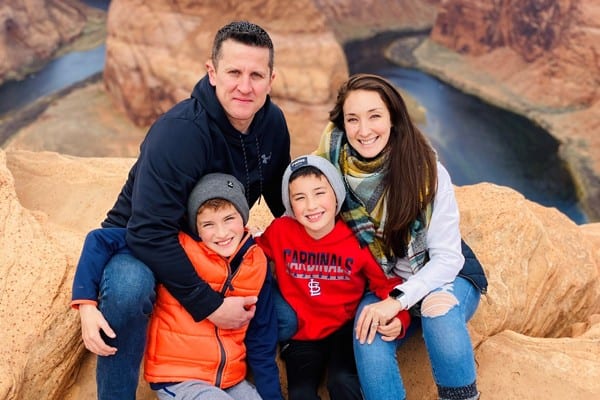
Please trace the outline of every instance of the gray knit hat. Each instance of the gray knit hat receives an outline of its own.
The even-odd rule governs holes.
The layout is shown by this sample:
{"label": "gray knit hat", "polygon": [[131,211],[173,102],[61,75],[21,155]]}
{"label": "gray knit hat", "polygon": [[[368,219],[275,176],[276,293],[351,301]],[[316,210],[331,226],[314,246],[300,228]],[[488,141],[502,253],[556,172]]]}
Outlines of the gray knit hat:
{"label": "gray knit hat", "polygon": [[332,163],[326,159],[322,157],[314,155],[305,155],[296,158],[289,164],[284,173],[282,183],[282,201],[286,210],[285,215],[294,216],[289,197],[289,180],[292,173],[301,168],[309,166],[312,166],[320,170],[326,177],[333,189],[337,200],[336,214],[340,212],[343,203],[346,195],[346,191],[344,183],[340,173]]}
{"label": "gray knit hat", "polygon": [[244,226],[247,224],[249,216],[249,207],[245,195],[244,187],[234,176],[222,173],[210,173],[200,179],[190,194],[188,201],[188,218],[190,227],[193,233],[198,234],[196,224],[196,218],[198,210],[202,204],[209,200],[218,198],[230,201],[241,215],[243,220]]}

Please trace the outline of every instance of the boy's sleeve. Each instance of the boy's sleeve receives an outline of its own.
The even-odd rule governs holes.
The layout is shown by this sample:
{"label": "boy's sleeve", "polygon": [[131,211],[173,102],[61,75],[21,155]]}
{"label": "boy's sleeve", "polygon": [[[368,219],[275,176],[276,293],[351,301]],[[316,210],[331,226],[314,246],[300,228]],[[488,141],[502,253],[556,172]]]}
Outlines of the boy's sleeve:
{"label": "boy's sleeve", "polygon": [[263,232],[258,236],[254,237],[254,240],[263,251],[268,259],[273,259],[273,252],[270,243],[271,243],[270,238],[272,234],[273,229],[272,224],[266,228],[264,232]]}
{"label": "boy's sleeve", "polygon": [[105,266],[113,255],[122,252],[128,252],[125,238],[126,232],[126,228],[104,228],[92,230],[88,233],[84,242],[76,270],[72,288],[72,299],[71,306],[77,310],[79,304],[97,304],[100,283]]}
{"label": "boy's sleeve", "polygon": [[377,295],[381,299],[386,299],[393,288],[403,282],[402,278],[398,277],[394,277],[388,278],[371,254],[369,249],[366,247],[361,250],[367,253],[365,265],[363,269],[369,282],[369,289]]}
{"label": "boy's sleeve", "polygon": [[283,400],[279,378],[279,371],[276,363],[277,345],[277,320],[271,292],[272,281],[271,274],[267,272],[264,284],[259,294],[255,314],[249,325],[245,340],[247,351],[247,358],[249,367],[252,371],[256,388],[263,400]]}
{"label": "boy's sleeve", "polygon": [[402,338],[406,335],[407,330],[411,322],[411,318],[410,314],[408,310],[401,310],[396,316],[395,318],[397,318],[401,321],[402,327],[402,331],[398,337],[397,338],[397,339]]}

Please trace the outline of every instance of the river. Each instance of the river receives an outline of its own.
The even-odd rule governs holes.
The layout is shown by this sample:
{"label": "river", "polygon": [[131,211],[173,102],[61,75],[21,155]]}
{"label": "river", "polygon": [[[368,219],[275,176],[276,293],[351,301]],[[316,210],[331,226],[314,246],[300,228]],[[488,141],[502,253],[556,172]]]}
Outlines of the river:
{"label": "river", "polygon": [[[543,205],[557,208],[579,225],[588,221],[579,204],[572,181],[558,155],[558,142],[541,128],[520,116],[489,105],[472,96],[467,95],[440,81],[420,71],[399,67],[386,61],[379,51],[373,52],[383,44],[381,37],[346,46],[350,72],[366,72],[379,74],[389,79],[419,101],[426,110],[426,121],[419,126],[429,138],[438,152],[439,158],[449,171],[455,184],[460,186],[482,182],[489,182],[513,188],[529,199]],[[70,53],[48,63],[45,68],[22,81],[6,83],[0,87],[0,116],[97,73],[103,70],[105,49],[103,45],[92,50]],[[86,3],[106,10],[109,2],[97,0]]]}
{"label": "river", "polygon": [[51,61],[41,70],[20,81],[9,81],[0,86],[0,116],[24,106],[39,98],[50,94],[81,81],[103,70],[105,57],[105,46],[103,45],[86,51],[71,52]]}
{"label": "river", "polygon": [[454,184],[459,186],[487,182],[510,187],[520,192],[528,199],[549,207],[555,207],[578,224],[589,222],[581,208],[572,179],[558,153],[559,142],[543,129],[522,116],[490,105],[473,96],[465,94],[434,77],[414,69],[399,67],[383,58],[383,48],[398,35],[384,34],[376,38],[348,44],[345,48],[349,63],[350,73],[364,72],[382,75],[416,99],[426,110],[425,122],[418,125],[428,137],[437,151],[440,160],[450,172]]}

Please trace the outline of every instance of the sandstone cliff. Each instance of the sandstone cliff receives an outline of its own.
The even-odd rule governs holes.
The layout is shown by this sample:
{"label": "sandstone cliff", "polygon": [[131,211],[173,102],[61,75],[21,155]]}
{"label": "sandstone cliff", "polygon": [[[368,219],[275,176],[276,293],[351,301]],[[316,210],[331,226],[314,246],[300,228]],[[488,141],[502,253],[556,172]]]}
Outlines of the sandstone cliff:
{"label": "sandstone cliff", "polygon": [[[593,221],[600,218],[600,72],[600,8],[596,0],[562,0],[540,1],[533,0],[484,2],[473,0],[450,0],[441,3],[431,36],[414,51],[418,67],[440,77],[467,92],[472,93],[492,103],[526,116],[548,130],[561,144],[560,155],[567,163],[575,179],[588,214]],[[393,47],[389,52],[394,59]]]}
{"label": "sandstone cliff", "polygon": [[[114,201],[134,158],[108,158],[134,156],[145,129],[135,127],[121,115],[113,112],[111,103],[98,83],[72,94],[67,101],[48,108],[41,123],[26,128],[27,136],[35,141],[14,141],[12,146],[36,151],[0,150],[0,318],[5,329],[0,330],[0,399],[86,399],[94,397],[93,358],[84,350],[80,338],[77,314],[69,308],[70,285],[85,233],[97,225]],[[490,288],[470,326],[477,357],[479,386],[484,399],[591,399],[600,397],[600,224],[575,225],[557,210],[541,207],[508,188],[487,184],[457,188],[463,235],[479,256],[490,279]],[[107,83],[130,85],[136,98],[128,99],[122,88],[113,93],[124,110],[138,110],[144,122],[187,93],[203,69],[206,47],[216,28],[235,15],[247,16],[274,31],[279,85],[273,92],[283,106],[296,139],[295,152],[312,151],[337,83],[347,72],[340,46],[331,38],[345,35],[343,20],[358,21],[372,17],[357,9],[358,1],[334,1],[294,2],[292,8],[281,10],[276,1],[209,3],[207,10],[188,10],[190,2],[172,2],[186,13],[175,12],[163,2],[113,0],[113,6],[130,16],[135,7],[136,18],[112,20],[114,68],[108,72]],[[493,71],[481,76],[483,80],[467,85],[465,76],[486,68],[466,68],[491,53],[500,61],[518,51],[500,52],[471,45],[483,55],[461,56],[429,41],[416,52],[425,68],[440,71],[444,61],[448,79],[486,93]],[[410,399],[436,399],[436,395],[422,339],[415,335],[398,355]],[[598,124],[587,107],[573,111],[543,114],[568,133],[577,114],[583,118],[576,131],[597,130]],[[252,209],[251,224],[265,226],[271,217],[265,208]],[[579,17],[594,14],[589,1],[563,3],[570,10],[586,7],[586,13],[574,13]],[[77,149],[89,159],[42,151],[53,146],[63,149]],[[519,62],[524,72],[531,61],[516,56],[505,60]],[[427,48],[438,48],[441,59],[426,58]],[[154,398],[143,383],[138,394],[140,399]],[[80,134],[82,127],[64,115],[86,120],[85,135]],[[308,87],[304,75],[307,59],[311,61]],[[593,153],[589,138],[585,138],[583,150]],[[537,96],[521,94],[525,100],[534,104]],[[479,10],[474,1],[461,10]],[[295,39],[311,42],[298,49]],[[379,29],[375,20],[370,18],[369,29]],[[403,7],[390,7],[390,12],[401,13]],[[559,75],[550,82],[565,83]],[[384,5],[372,15],[383,15]],[[315,11],[319,6],[328,20]],[[148,99],[157,94],[156,104]]]}
{"label": "sandstone cliff", "polygon": [[[196,81],[205,73],[204,64],[210,55],[210,44],[217,29],[229,21],[236,19],[248,19],[261,25],[271,34],[276,49],[275,64],[276,76],[272,94],[285,113],[295,142],[293,151],[297,154],[309,152],[315,147],[338,88],[348,75],[346,59],[342,49],[342,41],[366,36],[389,29],[427,29],[432,25],[438,0],[406,0],[386,3],[371,1],[367,4],[355,0],[333,1],[304,0],[284,3],[276,0],[266,0],[244,3],[213,0],[198,4],[181,0],[145,2],[130,0],[112,0],[108,21],[107,54],[104,77],[107,89],[119,109],[138,125],[147,125],[176,102],[188,97]],[[135,11],[136,19],[129,18]]]}
{"label": "sandstone cliff", "polygon": [[[488,183],[456,188],[462,217],[461,230],[480,258],[488,275],[490,287],[470,325],[478,364],[480,387],[485,399],[565,398],[586,400],[600,396],[600,383],[597,378],[600,367],[600,287],[599,266],[600,224],[577,226],[556,210],[542,207],[525,199],[513,190]],[[7,329],[0,330],[0,344],[4,350],[0,362],[0,399],[28,399],[89,398],[94,392],[93,361],[87,358],[81,376],[77,377],[86,353],[80,340],[77,315],[69,306],[70,284],[85,233],[96,226],[114,200],[134,158],[81,158],[49,152],[0,151],[0,287],[0,317]],[[423,344],[417,334],[399,353],[410,398],[435,399],[435,393]],[[265,226],[271,217],[266,209],[254,208],[250,224]],[[152,398],[146,386],[141,385],[141,398]],[[64,389],[77,382],[70,392]]]}
{"label": "sandstone cliff", "polygon": [[[344,54],[322,15],[310,0],[289,2],[284,6],[277,0],[266,0],[258,2],[224,2],[219,0],[191,3],[183,0],[146,2],[126,0],[112,0],[108,21],[107,54],[104,76],[107,89],[120,109],[139,125],[148,124],[178,101],[188,97],[196,81],[205,74],[204,66],[210,55],[210,46],[215,33],[222,26],[233,19],[250,19],[268,30],[276,47],[275,63],[276,77],[272,94],[284,108],[290,124],[304,126],[303,120],[320,121],[323,126],[327,108],[333,100],[335,89],[348,75]],[[137,18],[129,18],[133,12]]]}
{"label": "sandstone cliff", "polygon": [[393,1],[361,0],[344,0],[340,1],[324,0],[314,0],[315,4],[326,17],[328,26],[333,30],[338,40],[342,44],[352,40],[368,38],[380,33],[392,31],[407,31],[412,32],[429,31],[435,20],[440,0],[399,0]]}
{"label": "sandstone cliff", "polygon": [[100,18],[100,13],[87,7],[77,0],[4,0],[0,6],[0,62],[0,84],[7,80],[20,79],[39,68],[75,39],[81,35],[89,21]]}

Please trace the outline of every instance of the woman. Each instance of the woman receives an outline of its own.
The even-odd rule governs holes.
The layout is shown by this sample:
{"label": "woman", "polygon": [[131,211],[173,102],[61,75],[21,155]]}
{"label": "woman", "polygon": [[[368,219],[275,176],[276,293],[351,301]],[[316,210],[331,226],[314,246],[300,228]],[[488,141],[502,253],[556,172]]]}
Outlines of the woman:
{"label": "woman", "polygon": [[[379,76],[360,74],[353,76],[340,88],[335,106],[330,113],[330,121],[316,153],[330,160],[344,176],[348,192],[340,214],[352,229],[363,246],[368,246],[386,274],[404,278],[404,282],[391,291],[388,299],[380,300],[370,292],[362,300],[355,323],[356,333],[354,348],[361,386],[367,400],[406,399],[406,394],[396,359],[396,349],[405,341],[389,334],[397,321],[394,317],[399,311],[409,309],[416,317],[414,327],[420,321],[440,399],[478,399],[474,354],[466,324],[478,306],[481,293],[485,293],[487,282],[480,265],[473,255],[466,264],[462,253],[459,226],[459,212],[449,174],[437,160],[435,152],[426,138],[411,121],[402,97],[392,84]],[[463,250],[471,251],[463,242]]]}

